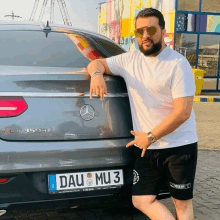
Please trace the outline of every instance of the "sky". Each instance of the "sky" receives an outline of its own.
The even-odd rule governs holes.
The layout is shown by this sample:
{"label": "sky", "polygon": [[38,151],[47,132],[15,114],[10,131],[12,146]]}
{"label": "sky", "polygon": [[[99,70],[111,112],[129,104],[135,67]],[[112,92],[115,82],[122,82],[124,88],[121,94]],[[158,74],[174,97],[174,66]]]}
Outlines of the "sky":
{"label": "sky", "polygon": [[[98,21],[99,3],[105,2],[105,0],[63,0],[65,1],[72,25],[73,26],[78,28],[82,28],[96,32],[97,32],[98,28]],[[5,17],[5,15],[10,15],[13,11],[15,15],[22,17],[23,18],[14,18],[20,21],[25,20],[29,20],[34,6],[35,0],[0,0],[0,20],[13,20],[9,17]],[[54,23],[59,23],[63,24],[62,16],[61,15],[57,0],[55,0],[55,10]],[[51,0],[47,0],[48,2],[44,14],[43,21],[50,20],[50,4]],[[43,3],[44,0],[39,0],[38,8],[35,15],[34,20],[38,21],[38,20]]]}

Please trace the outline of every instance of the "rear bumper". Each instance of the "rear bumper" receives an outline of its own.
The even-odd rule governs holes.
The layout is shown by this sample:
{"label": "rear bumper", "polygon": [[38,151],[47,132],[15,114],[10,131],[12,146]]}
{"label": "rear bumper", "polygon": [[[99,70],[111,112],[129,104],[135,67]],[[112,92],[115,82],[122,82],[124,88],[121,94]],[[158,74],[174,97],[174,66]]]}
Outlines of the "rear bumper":
{"label": "rear bumper", "polygon": [[[8,212],[30,212],[42,210],[52,210],[74,208],[87,208],[108,207],[127,206],[132,204],[132,197],[133,169],[132,164],[131,166],[121,167],[114,167],[114,169],[123,169],[124,177],[124,185],[120,188],[100,190],[81,192],[68,193],[56,194],[49,194],[48,179],[48,175],[51,172],[43,172],[23,173],[17,174],[6,184],[1,184],[0,189],[0,210],[5,210]],[[162,190],[158,196],[158,199],[162,199],[170,197],[169,193],[165,190]],[[59,172],[58,170],[53,172]]]}
{"label": "rear bumper", "polygon": [[[89,207],[112,206],[118,206],[120,203],[129,205],[129,202],[131,205],[131,193],[132,183],[133,177],[132,166],[127,166],[123,167],[112,167],[112,169],[123,169],[123,173],[124,185],[118,188],[111,188],[99,190],[78,192],[69,192],[54,194],[50,194],[49,191],[48,175],[52,173],[50,171],[44,172],[40,172],[8,174],[5,176],[12,177],[8,182],[4,184],[0,184],[0,210],[5,210],[8,212],[32,211],[35,210],[61,209],[75,207]],[[54,170],[53,173],[79,172],[79,170],[67,170],[59,171]],[[109,170],[109,168],[105,168],[93,169],[90,168],[90,170],[86,169],[80,170],[81,172],[88,171],[101,170]],[[0,174],[0,178],[2,175],[6,174]]]}
{"label": "rear bumper", "polygon": [[[101,204],[105,204],[104,200],[111,201],[118,201],[120,197],[127,201],[130,193],[133,176],[132,169],[132,158],[131,151],[124,146],[132,139],[115,139],[113,140],[100,140],[53,142],[15,142],[1,141],[0,160],[0,178],[9,178],[9,182],[0,185],[0,210],[14,211],[24,209],[31,209],[37,205],[43,209],[53,209],[58,207],[63,208],[86,205],[88,200],[95,205],[96,198],[102,199],[105,198]],[[103,170],[111,170],[113,169],[123,169],[124,177],[124,185],[120,188],[80,192],[71,192],[59,194],[49,194],[49,190],[48,175],[54,173],[62,173],[89,172]]]}
{"label": "rear bumper", "polygon": [[35,211],[39,212],[51,210],[73,209],[78,208],[94,208],[101,207],[99,208],[112,207],[127,206],[132,205],[131,201],[131,197],[121,197],[120,194],[108,194],[110,195],[99,196],[87,198],[75,199],[66,199],[41,201],[22,203],[13,203],[0,205],[0,210],[5,210],[10,213],[20,213],[35,212]]}

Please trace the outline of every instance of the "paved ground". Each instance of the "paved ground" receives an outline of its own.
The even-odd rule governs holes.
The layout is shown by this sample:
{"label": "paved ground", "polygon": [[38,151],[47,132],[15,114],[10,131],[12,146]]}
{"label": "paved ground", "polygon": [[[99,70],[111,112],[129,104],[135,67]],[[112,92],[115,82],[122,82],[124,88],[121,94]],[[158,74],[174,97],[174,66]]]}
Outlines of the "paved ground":
{"label": "paved ground", "polygon": [[[198,165],[196,175],[194,195],[194,202],[195,220],[220,220],[220,149],[220,103],[207,103],[194,103],[194,109],[196,114],[197,128],[199,140],[199,146]],[[15,216],[8,215],[0,218],[0,219],[15,220],[24,220],[28,219],[37,220],[70,220],[68,219],[77,220],[147,220],[148,218],[141,213],[127,208],[117,209],[76,210],[60,212],[55,212],[35,213],[28,215],[25,213]],[[174,208],[171,199],[167,199],[162,202],[174,213]]]}
{"label": "paved ground", "polygon": [[203,102],[205,103],[202,102],[198,103],[194,103],[194,110],[196,115],[197,129],[199,142],[199,147],[200,149],[219,150],[220,148],[220,103],[216,102],[215,103]]}

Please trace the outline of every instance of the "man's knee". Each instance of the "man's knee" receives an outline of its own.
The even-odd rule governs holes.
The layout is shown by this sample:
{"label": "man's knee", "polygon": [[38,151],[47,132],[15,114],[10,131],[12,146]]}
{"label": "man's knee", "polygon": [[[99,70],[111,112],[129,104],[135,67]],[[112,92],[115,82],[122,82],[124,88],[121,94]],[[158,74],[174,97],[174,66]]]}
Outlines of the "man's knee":
{"label": "man's knee", "polygon": [[192,200],[191,199],[189,200],[178,200],[173,198],[174,203],[177,210],[182,211],[184,211],[192,207]]}
{"label": "man's knee", "polygon": [[132,196],[132,202],[135,208],[140,209],[141,209],[142,205],[143,206],[146,208],[152,204],[156,199],[156,196],[152,195],[148,195],[146,196]]}

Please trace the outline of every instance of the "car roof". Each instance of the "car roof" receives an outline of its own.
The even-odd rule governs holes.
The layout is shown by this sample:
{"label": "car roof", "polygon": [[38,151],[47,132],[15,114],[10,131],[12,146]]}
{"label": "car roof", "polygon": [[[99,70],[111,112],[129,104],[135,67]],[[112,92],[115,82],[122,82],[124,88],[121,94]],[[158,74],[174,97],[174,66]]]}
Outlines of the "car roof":
{"label": "car roof", "polygon": [[[43,27],[47,26],[46,25],[46,22],[26,21],[0,21],[0,31],[6,30],[11,31],[43,31]],[[79,28],[72,26],[65,25],[59,24],[54,24],[53,23],[49,24],[50,27],[52,32],[57,32],[57,28],[63,29],[62,30],[62,32],[74,31],[80,33],[85,34],[103,39],[115,44],[125,51],[126,50],[114,41],[107,37],[98,33],[80,28]]]}

